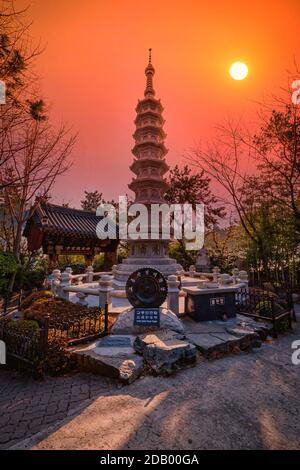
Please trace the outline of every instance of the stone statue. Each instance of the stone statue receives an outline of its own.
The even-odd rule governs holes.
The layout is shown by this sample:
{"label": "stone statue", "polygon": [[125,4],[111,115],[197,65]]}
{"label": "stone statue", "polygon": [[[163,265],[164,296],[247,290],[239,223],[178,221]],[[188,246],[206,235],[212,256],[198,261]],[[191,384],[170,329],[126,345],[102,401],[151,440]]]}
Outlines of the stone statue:
{"label": "stone statue", "polygon": [[196,258],[196,271],[198,272],[202,272],[206,273],[211,271],[211,265],[207,250],[207,249],[203,247],[199,251]]}

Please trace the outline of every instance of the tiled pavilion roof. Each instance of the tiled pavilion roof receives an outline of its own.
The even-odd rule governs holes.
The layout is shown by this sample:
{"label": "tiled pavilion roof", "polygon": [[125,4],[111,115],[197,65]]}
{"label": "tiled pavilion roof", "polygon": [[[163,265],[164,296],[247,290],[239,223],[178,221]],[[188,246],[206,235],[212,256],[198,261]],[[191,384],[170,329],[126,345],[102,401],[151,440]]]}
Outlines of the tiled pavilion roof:
{"label": "tiled pavilion roof", "polygon": [[[47,238],[47,240],[52,239],[58,240],[59,238],[69,243],[73,242],[73,244],[91,243],[95,246],[100,246],[106,241],[98,238],[96,230],[98,224],[103,217],[99,216],[92,212],[70,208],[48,203],[43,203],[38,205],[33,214],[26,224],[23,234],[28,240],[33,238],[32,233],[34,227],[35,233],[43,234],[43,239]],[[112,238],[114,233],[113,226],[111,226],[108,233]],[[35,240],[33,240],[33,244],[36,245]]]}

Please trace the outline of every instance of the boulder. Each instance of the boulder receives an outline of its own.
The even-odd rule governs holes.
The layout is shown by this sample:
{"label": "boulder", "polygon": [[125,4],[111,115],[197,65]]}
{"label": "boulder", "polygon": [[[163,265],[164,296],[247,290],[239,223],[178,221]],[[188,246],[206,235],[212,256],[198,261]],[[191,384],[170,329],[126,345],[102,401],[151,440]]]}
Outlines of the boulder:
{"label": "boulder", "polygon": [[[221,338],[215,336],[215,335],[208,333],[195,333],[193,334],[188,334],[187,337],[188,341],[195,345],[203,355],[207,358],[209,358],[215,354],[218,353],[226,354],[228,347],[228,342]],[[233,339],[236,340],[236,338]]]}
{"label": "boulder", "polygon": [[144,366],[144,362],[142,357],[136,354],[133,354],[125,356],[111,356],[105,355],[101,356],[92,350],[88,351],[76,352],[75,355],[77,359],[77,363],[80,369],[86,371],[108,377],[115,378],[126,384],[130,384],[140,376],[143,371]]}
{"label": "boulder", "polygon": [[237,315],[237,324],[236,326],[237,330],[236,334],[254,333],[259,336],[260,340],[265,341],[268,335],[273,332],[273,323],[267,323],[260,321],[255,321],[255,319],[241,315]]}
{"label": "boulder", "polygon": [[165,375],[170,375],[183,364],[195,362],[197,353],[196,347],[188,342],[179,338],[174,332],[166,331],[160,331],[158,332],[137,337],[134,343],[134,348],[138,353],[142,354],[145,362],[156,374]]}
{"label": "boulder", "polygon": [[158,331],[162,329],[164,330],[168,329],[180,333],[184,334],[184,328],[182,323],[176,315],[171,310],[164,308],[160,308],[160,327],[138,326],[134,326],[134,317],[135,309],[131,307],[124,312],[118,315],[117,319],[111,330],[111,334],[123,334],[138,335]]}
{"label": "boulder", "polygon": [[252,348],[252,347],[257,348],[261,346],[261,341],[260,337],[258,333],[252,330],[241,328],[242,327],[238,327],[234,328],[226,328],[227,332],[239,338],[239,343],[241,351],[242,350],[246,350]]}
{"label": "boulder", "polygon": [[140,376],[143,370],[144,363],[143,358],[136,354],[133,345],[135,337],[130,335],[111,335],[102,338],[96,342],[86,346],[82,346],[72,352],[77,360],[79,368],[88,371],[101,375],[118,379],[124,383],[131,383]]}

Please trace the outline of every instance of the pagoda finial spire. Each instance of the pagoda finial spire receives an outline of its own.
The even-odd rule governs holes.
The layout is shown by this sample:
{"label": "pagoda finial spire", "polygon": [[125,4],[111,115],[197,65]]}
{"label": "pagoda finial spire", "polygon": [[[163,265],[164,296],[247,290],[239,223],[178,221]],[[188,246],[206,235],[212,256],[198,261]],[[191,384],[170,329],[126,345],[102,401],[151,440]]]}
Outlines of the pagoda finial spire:
{"label": "pagoda finial spire", "polygon": [[149,59],[148,64],[145,70],[145,72],[147,79],[146,84],[146,88],[144,93],[145,97],[152,96],[156,95],[153,87],[153,76],[155,72],[155,70],[152,64],[152,50],[153,49],[149,48]]}

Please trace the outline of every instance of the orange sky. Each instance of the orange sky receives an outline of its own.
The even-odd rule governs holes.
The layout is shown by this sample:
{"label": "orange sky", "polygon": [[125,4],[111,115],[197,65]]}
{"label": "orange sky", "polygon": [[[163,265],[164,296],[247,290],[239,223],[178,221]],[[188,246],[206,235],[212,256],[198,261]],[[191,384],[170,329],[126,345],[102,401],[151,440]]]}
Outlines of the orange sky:
{"label": "orange sky", "polygon": [[[57,182],[53,201],[78,205],[84,190],[101,190],[107,199],[128,192],[127,185],[131,178],[129,167],[133,157],[130,151],[133,145],[133,137],[136,100],[143,97],[148,48],[152,47],[153,64],[156,70],[154,81],[156,96],[161,98],[165,111],[168,155],[167,160],[170,165],[183,162],[182,153],[200,140],[205,141],[212,138],[214,124],[229,116],[247,115],[253,108],[253,102],[261,99],[262,95],[276,91],[276,87],[286,84],[286,69],[291,69],[294,56],[300,63],[300,0],[213,0],[209,1],[173,0],[36,0],[17,0],[16,5],[31,4],[29,15],[33,20],[32,35],[45,46],[45,50],[38,60],[37,67],[42,79],[42,91],[52,107],[55,120],[62,119],[72,125],[79,134],[72,170]],[[236,60],[246,61],[249,68],[249,77],[241,82],[233,81],[228,74],[229,65]]]}

